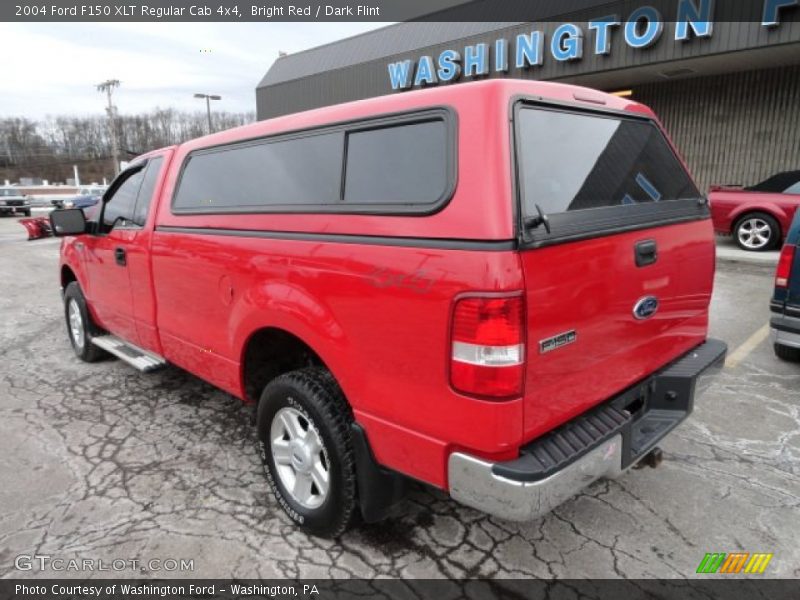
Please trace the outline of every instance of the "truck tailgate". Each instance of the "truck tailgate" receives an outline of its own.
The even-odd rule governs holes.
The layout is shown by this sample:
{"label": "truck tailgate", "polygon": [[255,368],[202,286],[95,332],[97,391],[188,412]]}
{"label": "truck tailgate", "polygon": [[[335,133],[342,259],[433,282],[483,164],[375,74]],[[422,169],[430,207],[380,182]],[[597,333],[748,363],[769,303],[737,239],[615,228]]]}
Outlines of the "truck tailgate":
{"label": "truck tailgate", "polygon": [[[707,333],[707,310],[711,298],[715,255],[710,221],[706,219],[590,239],[524,251],[520,255],[527,288],[528,354],[525,391],[524,439],[535,438],[625,389],[704,341]],[[654,242],[657,250],[657,261],[645,266],[636,265],[636,246],[642,242]],[[633,310],[642,299],[655,299],[658,307],[648,318],[637,318]]]}

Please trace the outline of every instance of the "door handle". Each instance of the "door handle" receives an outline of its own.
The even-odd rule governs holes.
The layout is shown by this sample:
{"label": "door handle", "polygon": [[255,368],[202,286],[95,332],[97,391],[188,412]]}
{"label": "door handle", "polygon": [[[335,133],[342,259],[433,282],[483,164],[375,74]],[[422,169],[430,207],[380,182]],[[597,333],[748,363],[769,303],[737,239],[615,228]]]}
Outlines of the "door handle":
{"label": "door handle", "polygon": [[644,267],[656,263],[658,258],[657,244],[655,240],[646,240],[635,243],[635,261],[637,267]]}
{"label": "door handle", "polygon": [[125,249],[121,247],[117,247],[114,252],[116,263],[121,266],[126,266],[126,253]]}

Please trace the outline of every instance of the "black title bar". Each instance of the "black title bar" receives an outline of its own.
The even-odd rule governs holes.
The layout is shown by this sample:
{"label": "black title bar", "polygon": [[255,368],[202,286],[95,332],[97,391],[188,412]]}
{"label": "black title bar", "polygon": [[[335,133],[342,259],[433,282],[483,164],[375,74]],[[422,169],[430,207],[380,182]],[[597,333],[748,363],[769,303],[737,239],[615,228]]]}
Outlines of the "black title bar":
{"label": "black title bar", "polygon": [[615,0],[474,0],[466,2],[462,0],[276,0],[94,0],[3,0],[0,4],[0,21],[13,22],[193,22],[259,22],[282,21],[333,22],[356,21],[365,22],[420,21],[456,22],[497,22],[499,27],[506,22],[580,21],[610,15],[626,18],[643,6],[651,6],[659,11],[665,22],[672,22],[684,18],[693,10],[699,15],[708,4],[715,22],[765,22],[775,18],[799,21],[800,5],[796,0]]}
{"label": "black title bar", "polygon": [[507,599],[512,600],[565,599],[664,600],[751,600],[755,599],[792,600],[796,598],[797,582],[792,580],[769,580],[732,575],[726,579],[670,580],[481,580],[205,580],[178,579],[164,580],[133,579],[10,579],[0,580],[0,598],[18,600],[73,600],[89,598],[100,600],[174,600],[186,598],[197,600],[256,598],[268,598],[278,600],[345,600],[375,598],[419,600],[459,600],[464,597],[473,600]]}

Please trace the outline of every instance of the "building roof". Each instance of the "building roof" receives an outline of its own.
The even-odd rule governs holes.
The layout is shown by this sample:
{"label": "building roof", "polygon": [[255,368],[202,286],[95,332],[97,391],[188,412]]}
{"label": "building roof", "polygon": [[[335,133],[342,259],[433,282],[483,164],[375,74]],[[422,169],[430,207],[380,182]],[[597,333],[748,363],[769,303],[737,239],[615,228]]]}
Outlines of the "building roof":
{"label": "building roof", "polygon": [[325,71],[343,68],[372,61],[407,52],[411,53],[422,48],[517,25],[519,22],[454,22],[443,28],[439,22],[405,22],[391,25],[310,49],[278,58],[273,64],[257,86],[259,88],[299,79]]}

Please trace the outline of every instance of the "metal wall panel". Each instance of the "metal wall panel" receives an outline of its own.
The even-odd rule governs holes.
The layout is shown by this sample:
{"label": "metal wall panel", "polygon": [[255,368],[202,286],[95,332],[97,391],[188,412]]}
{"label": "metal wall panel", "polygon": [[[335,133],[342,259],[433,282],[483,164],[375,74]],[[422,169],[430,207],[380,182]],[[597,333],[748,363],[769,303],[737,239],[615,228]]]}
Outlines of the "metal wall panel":
{"label": "metal wall panel", "polygon": [[[489,77],[508,77],[530,79],[575,81],[605,73],[608,86],[618,75],[622,80],[626,71],[638,69],[644,79],[657,80],[664,71],[680,67],[681,63],[695,59],[726,58],[728,64],[747,59],[748,53],[758,49],[785,47],[794,49],[794,62],[800,62],[800,10],[794,17],[773,30],[752,22],[716,22],[713,37],[680,42],[675,41],[675,22],[666,23],[661,37],[651,48],[631,49],[624,41],[621,27],[613,30],[611,55],[595,55],[594,41],[584,23],[584,56],[580,61],[558,62],[550,55],[549,48],[552,33],[560,23],[550,22],[536,24],[524,23],[452,40],[447,33],[456,26],[462,31],[465,23],[405,23],[381,30],[395,37],[407,30],[412,38],[426,39],[418,29],[423,25],[429,38],[432,24],[442,29],[440,37],[449,41],[360,62],[337,68],[326,68],[327,64],[337,64],[331,57],[341,51],[352,54],[354,42],[350,40],[329,44],[321,48],[278,59],[257,89],[256,94],[258,118],[262,119],[321,106],[392,93],[387,67],[389,63],[410,59],[415,61],[425,54],[436,58],[445,49],[463,50],[464,46],[485,43],[490,44],[490,63],[493,56],[493,42],[499,38],[507,38],[512,54],[516,36],[540,29],[545,35],[545,56],[543,66],[518,69],[513,65],[513,53],[509,71],[505,74],[492,71]],[[309,60],[318,50],[322,51],[313,74],[308,74]],[[298,68],[295,78],[290,78],[294,63]],[[367,38],[372,46],[379,42],[374,37]],[[369,51],[364,56],[374,56]]]}
{"label": "metal wall panel", "polygon": [[634,99],[648,105],[656,111],[703,189],[714,184],[754,184],[777,172],[800,169],[800,66],[793,66],[651,84],[635,88]]}

